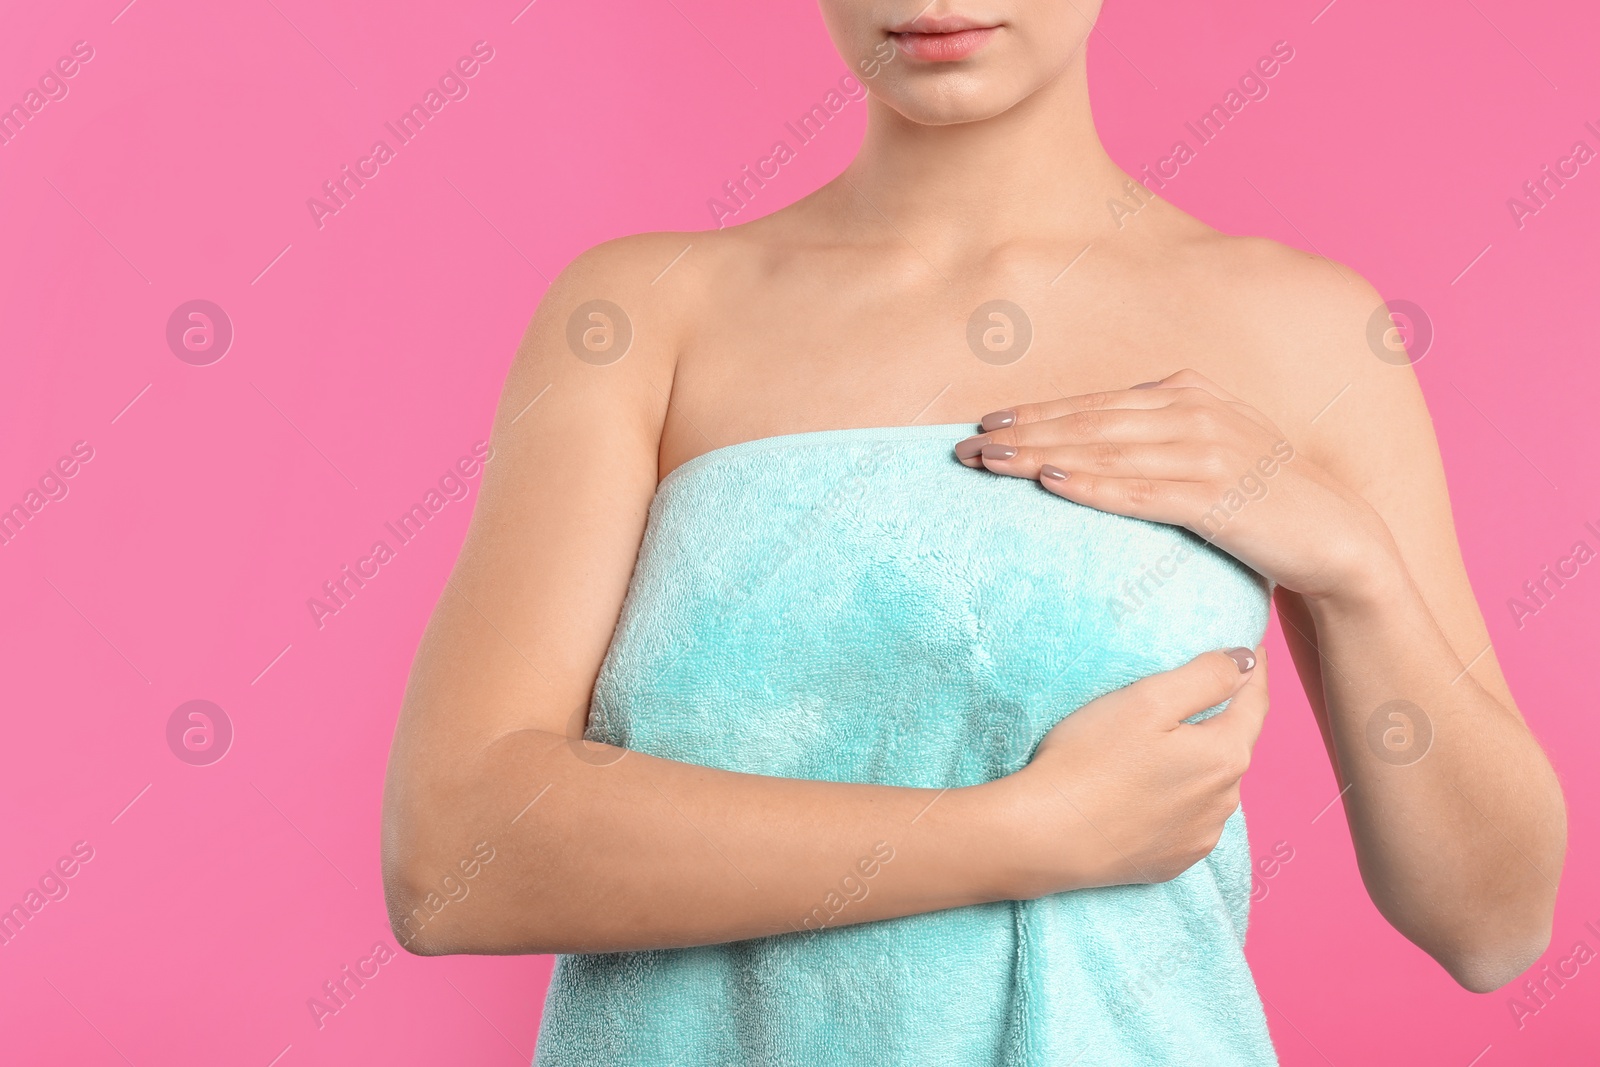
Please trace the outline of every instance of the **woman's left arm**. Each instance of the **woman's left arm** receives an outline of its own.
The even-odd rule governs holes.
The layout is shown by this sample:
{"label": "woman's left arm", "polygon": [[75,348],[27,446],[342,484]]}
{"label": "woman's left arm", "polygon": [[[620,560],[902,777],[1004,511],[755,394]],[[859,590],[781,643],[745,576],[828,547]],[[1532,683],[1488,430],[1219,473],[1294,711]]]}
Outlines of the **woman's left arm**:
{"label": "woman's left arm", "polygon": [[1106,511],[1185,526],[1273,580],[1284,632],[1322,731],[1345,807],[1364,884],[1384,917],[1471,991],[1490,992],[1520,975],[1547,948],[1566,839],[1565,808],[1556,775],[1517,709],[1497,663],[1463,566],[1431,422],[1409,366],[1393,367],[1366,354],[1345,417],[1301,428],[1311,445],[1296,446],[1260,411],[1195,371],[1183,370],[1156,383],[1009,409],[985,417],[985,433],[957,447],[962,461],[1009,475],[1034,478],[1060,496]]}

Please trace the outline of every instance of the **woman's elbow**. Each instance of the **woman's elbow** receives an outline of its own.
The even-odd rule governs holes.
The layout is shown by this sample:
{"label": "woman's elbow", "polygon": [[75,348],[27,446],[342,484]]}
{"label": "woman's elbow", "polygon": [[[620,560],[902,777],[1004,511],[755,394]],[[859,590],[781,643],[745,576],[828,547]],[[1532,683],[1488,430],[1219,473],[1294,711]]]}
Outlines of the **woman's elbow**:
{"label": "woman's elbow", "polygon": [[1455,951],[1436,955],[1438,961],[1458,984],[1469,991],[1482,994],[1491,993],[1509,984],[1533,967],[1549,947],[1552,934],[1552,923],[1546,919],[1536,930],[1487,939]]}
{"label": "woman's elbow", "polygon": [[454,916],[448,914],[452,897],[463,897],[467,891],[458,880],[451,878],[439,860],[440,851],[431,844],[424,822],[386,810],[382,827],[381,865],[384,899],[391,929],[400,947],[415,955],[433,956],[465,951],[455,945]]}
{"label": "woman's elbow", "polygon": [[384,896],[390,927],[400,947],[413,954],[426,956],[447,954],[450,950],[438,943],[439,925],[431,922],[435,914],[429,910],[427,892],[415,850],[394,842],[386,826],[382,863],[382,877]]}
{"label": "woman's elbow", "polygon": [[452,875],[431,878],[418,875],[416,868],[391,870],[386,866],[384,879],[385,899],[390,925],[398,944],[407,951],[417,956],[436,956],[456,954],[499,954],[510,951],[497,928],[494,909],[484,907],[483,893],[470,893],[467,883]]}
{"label": "woman's elbow", "polygon": [[384,896],[390,925],[398,944],[413,955],[434,956],[457,954],[537,954],[549,952],[551,937],[544,918],[551,910],[532,888],[519,881],[508,864],[508,858],[487,839],[457,850],[408,847],[386,840],[383,867]]}

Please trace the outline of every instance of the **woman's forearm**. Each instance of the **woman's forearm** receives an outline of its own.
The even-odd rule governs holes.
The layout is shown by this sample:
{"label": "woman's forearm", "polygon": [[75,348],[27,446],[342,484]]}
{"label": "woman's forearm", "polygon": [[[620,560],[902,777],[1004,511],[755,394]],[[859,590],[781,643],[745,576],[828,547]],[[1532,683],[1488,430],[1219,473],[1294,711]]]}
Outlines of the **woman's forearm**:
{"label": "woman's forearm", "polygon": [[1376,905],[1395,927],[1441,962],[1463,985],[1483,992],[1497,987],[1525,969],[1546,947],[1565,846],[1565,815],[1559,784],[1544,754],[1517,714],[1479,687],[1451,647],[1395,554],[1372,564],[1341,593],[1305,602],[1303,617],[1314,632],[1299,634],[1319,651],[1326,723],[1363,879]]}
{"label": "woman's forearm", "polygon": [[[998,900],[1025,899],[1082,887],[1168,880],[1209,854],[1238,805],[1238,783],[1267,710],[1266,670],[1248,649],[1210,652],[1088,702],[1046,733],[1026,767],[990,783],[942,790],[776,778],[686,764],[533,729],[517,730],[478,750],[452,749],[449,737],[401,728],[396,740],[385,799],[384,874],[392,925],[402,945],[418,954],[597,952],[693,946],[887,919]],[[1185,724],[1192,715],[1227,701],[1228,708],[1202,727]]]}
{"label": "woman's forearm", "polygon": [[475,772],[450,785],[397,792],[391,799],[385,850],[393,925],[404,946],[420,954],[596,952],[691,946],[889,918],[1004,898],[1009,861],[998,834],[997,790],[984,786],[942,790],[832,783],[741,774],[667,760],[527,729],[502,738],[478,760]]}

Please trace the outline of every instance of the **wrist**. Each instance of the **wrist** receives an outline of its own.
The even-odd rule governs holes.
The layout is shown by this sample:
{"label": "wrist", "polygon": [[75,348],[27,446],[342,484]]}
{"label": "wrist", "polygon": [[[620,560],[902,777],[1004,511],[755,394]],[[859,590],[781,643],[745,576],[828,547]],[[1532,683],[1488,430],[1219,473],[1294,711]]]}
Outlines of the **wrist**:
{"label": "wrist", "polygon": [[1396,545],[1387,529],[1383,528],[1366,536],[1343,539],[1343,550],[1334,571],[1324,586],[1302,594],[1312,612],[1350,613],[1381,609],[1411,589],[1410,578]]}
{"label": "wrist", "polygon": [[974,904],[1022,898],[1018,891],[1026,853],[1019,830],[1022,826],[1011,775],[994,781],[952,789],[940,804],[950,801],[962,830],[949,856],[953,870],[965,870],[962,891]]}
{"label": "wrist", "polygon": [[976,887],[989,900],[1026,900],[1097,883],[1089,874],[1073,865],[1081,866],[1085,857],[1082,843],[1072,839],[1073,833],[1063,834],[1063,828],[1080,826],[1081,817],[1060,818],[1063,809],[1071,811],[1069,803],[1042,775],[1041,769],[1031,764],[1007,776],[966,790],[974,804],[981,807],[982,818],[974,823],[982,842],[978,846],[990,860],[988,873],[978,875],[982,884]]}

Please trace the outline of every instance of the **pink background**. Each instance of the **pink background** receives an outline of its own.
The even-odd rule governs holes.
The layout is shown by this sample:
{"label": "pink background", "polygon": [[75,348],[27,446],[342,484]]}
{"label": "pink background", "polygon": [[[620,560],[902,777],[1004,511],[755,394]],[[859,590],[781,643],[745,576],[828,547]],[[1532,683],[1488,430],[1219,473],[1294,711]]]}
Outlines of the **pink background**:
{"label": "pink background", "polygon": [[[465,529],[471,502],[453,502],[320,630],[305,603],[487,434],[499,383],[546,282],[585,246],[632,231],[707,227],[707,200],[845,72],[804,0],[390,4],[96,0],[9,6],[0,38],[0,103],[18,100],[79,39],[95,54],[0,152],[5,251],[0,260],[0,507],[20,501],[54,462],[84,440],[94,455],[0,552],[6,743],[0,761],[0,906],[19,901],[80,840],[94,855],[0,952],[1,1059],[10,1064],[524,1063],[531,1057],[549,958],[392,958],[320,1029],[306,1001],[391,937],[380,896],[378,817],[383,765],[411,654]],[[1600,233],[1600,164],[1590,164],[1519,230],[1505,202],[1580,139],[1600,149],[1600,76],[1593,5],[1443,4],[1110,1],[1090,51],[1097,111],[1111,153],[1129,169],[1154,161],[1278,39],[1296,56],[1165,191],[1170,199],[1227,231],[1261,233],[1336,257],[1431,316],[1438,338],[1418,367],[1443,441],[1469,567],[1514,689],[1567,784],[1573,842],[1549,963],[1600,928],[1592,687],[1600,566],[1588,566],[1520,629],[1505,602],[1600,520],[1592,311]],[[1385,925],[1363,893],[1338,805],[1310,713],[1290,671],[1277,672],[1273,714],[1246,789],[1257,856],[1286,841],[1294,858],[1262,882],[1249,945],[1284,1064],[1565,1064],[1594,1061],[1600,966],[1584,967],[1518,1027],[1509,990],[1474,997]],[[495,51],[454,101],[319,230],[305,204],[480,39]],[[865,110],[855,103],[766,188],[746,216],[781,206],[838,172],[857,144]],[[236,329],[226,357],[206,367],[179,361],[164,338],[173,309],[196,297],[220,304]],[[236,732],[225,759],[200,767],[176,759],[165,734],[174,708],[196,698],[220,705]]]}

